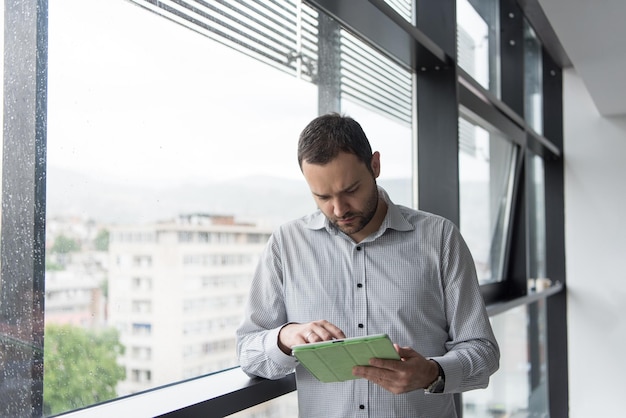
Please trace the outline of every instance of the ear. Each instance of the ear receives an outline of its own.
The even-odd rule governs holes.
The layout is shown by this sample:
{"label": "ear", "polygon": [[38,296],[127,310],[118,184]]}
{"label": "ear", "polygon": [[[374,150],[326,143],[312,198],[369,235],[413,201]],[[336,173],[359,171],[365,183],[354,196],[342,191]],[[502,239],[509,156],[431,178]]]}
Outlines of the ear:
{"label": "ear", "polygon": [[380,175],[380,153],[377,151],[372,154],[371,165],[372,171],[375,179]]}

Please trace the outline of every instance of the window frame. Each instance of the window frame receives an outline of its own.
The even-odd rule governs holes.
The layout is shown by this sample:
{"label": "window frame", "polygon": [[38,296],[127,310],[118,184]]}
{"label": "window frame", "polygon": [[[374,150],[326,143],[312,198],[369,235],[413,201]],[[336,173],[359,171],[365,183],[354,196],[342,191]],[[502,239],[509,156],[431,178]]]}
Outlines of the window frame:
{"label": "window frame", "polygon": [[2,143],[2,214],[0,244],[0,317],[3,325],[2,342],[16,351],[3,353],[9,359],[13,353],[14,368],[0,370],[2,380],[14,378],[14,396],[20,396],[19,400],[6,406],[8,415],[29,415],[38,416],[43,413],[42,397],[43,393],[44,302],[45,251],[46,136],[47,98],[47,0],[42,0],[4,1],[4,30],[3,117],[4,125]]}

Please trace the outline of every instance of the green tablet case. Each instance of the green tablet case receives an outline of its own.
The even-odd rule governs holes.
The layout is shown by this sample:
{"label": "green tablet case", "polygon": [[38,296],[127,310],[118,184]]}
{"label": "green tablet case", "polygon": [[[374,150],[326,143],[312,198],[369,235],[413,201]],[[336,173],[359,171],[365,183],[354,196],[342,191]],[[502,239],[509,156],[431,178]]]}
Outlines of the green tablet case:
{"label": "green tablet case", "polygon": [[357,365],[368,365],[371,358],[395,359],[401,360],[391,341],[385,333],[362,337],[358,337],[292,346],[292,353],[307,370],[322,382],[336,382],[358,378],[352,374],[352,368]]}

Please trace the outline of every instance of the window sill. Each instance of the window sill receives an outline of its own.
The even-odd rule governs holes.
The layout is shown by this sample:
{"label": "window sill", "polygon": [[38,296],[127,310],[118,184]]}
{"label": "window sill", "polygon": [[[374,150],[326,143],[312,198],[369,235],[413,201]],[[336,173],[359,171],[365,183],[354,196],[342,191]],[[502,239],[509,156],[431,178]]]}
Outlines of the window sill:
{"label": "window sill", "polygon": [[557,282],[546,288],[540,291],[536,291],[530,292],[525,296],[510,300],[489,305],[487,309],[489,316],[494,316],[520,306],[530,304],[539,300],[547,298],[562,291],[565,285],[558,281]]}
{"label": "window sill", "polygon": [[150,390],[96,405],[62,414],[63,417],[92,418],[104,418],[128,416],[130,412],[135,417],[154,417],[159,416],[170,417],[209,416],[221,417],[235,413],[266,401],[286,394],[295,390],[295,378],[293,374],[287,376],[279,380],[270,380],[258,378],[250,378],[237,367],[231,369]]}

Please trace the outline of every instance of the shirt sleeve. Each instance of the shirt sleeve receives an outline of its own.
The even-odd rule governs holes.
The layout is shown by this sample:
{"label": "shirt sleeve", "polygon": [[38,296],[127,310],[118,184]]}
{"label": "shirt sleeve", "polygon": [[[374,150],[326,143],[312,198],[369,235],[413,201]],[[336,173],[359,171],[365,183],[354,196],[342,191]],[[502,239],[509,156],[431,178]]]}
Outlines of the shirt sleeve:
{"label": "shirt sleeve", "polygon": [[499,367],[500,351],[489,320],[479,286],[474,261],[468,248],[460,233],[454,224],[447,222],[444,228],[441,265],[444,288],[445,311],[449,328],[449,339],[446,344],[446,355],[431,358],[440,364],[445,374],[445,393],[460,392],[487,387],[490,377]]}
{"label": "shirt sleeve", "polygon": [[288,322],[284,302],[282,272],[279,247],[277,240],[273,234],[261,257],[253,278],[245,311],[244,320],[237,330],[236,334],[237,342],[237,353],[240,365],[243,371],[250,376],[257,376],[270,379],[279,379],[294,371],[297,364],[296,359],[282,352],[278,345],[278,335],[281,328]]}

